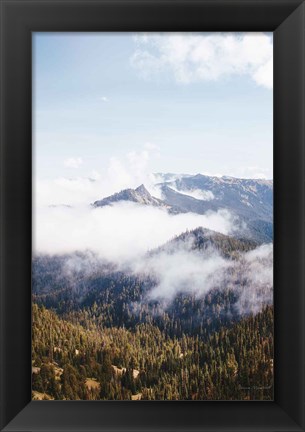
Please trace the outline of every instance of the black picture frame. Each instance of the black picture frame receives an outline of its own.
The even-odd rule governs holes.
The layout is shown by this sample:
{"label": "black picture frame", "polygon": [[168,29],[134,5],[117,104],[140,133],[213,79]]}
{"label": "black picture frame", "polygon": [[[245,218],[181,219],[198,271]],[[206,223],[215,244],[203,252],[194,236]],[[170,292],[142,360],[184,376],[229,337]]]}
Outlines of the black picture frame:
{"label": "black picture frame", "polygon": [[[297,432],[304,431],[304,253],[304,81],[305,77],[304,2],[299,0],[178,0],[174,1],[128,0],[0,0],[1,26],[1,184],[1,303],[0,426],[3,431],[185,431],[274,431]],[[274,31],[274,255],[275,353],[275,396],[273,402],[139,402],[31,401],[31,244],[32,190],[31,83],[31,34],[36,31]]]}

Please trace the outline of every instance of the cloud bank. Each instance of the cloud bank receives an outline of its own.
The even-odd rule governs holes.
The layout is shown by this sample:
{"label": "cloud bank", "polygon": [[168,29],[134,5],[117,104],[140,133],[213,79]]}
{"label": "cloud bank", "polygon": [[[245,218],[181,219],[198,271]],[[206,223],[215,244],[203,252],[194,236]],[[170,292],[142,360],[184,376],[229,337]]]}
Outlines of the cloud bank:
{"label": "cloud bank", "polygon": [[203,251],[190,250],[190,244],[178,244],[175,252],[171,253],[165,251],[145,257],[133,264],[133,270],[135,274],[153,275],[158,282],[154,288],[149,292],[145,301],[156,300],[160,302],[160,312],[170,306],[178,294],[187,293],[199,298],[203,298],[214,289],[221,291],[231,291],[238,295],[238,299],[234,307],[237,315],[256,314],[265,306],[273,303],[273,244],[265,244],[252,251],[241,254],[239,260],[229,260],[222,257],[213,247]]}
{"label": "cloud bank", "polygon": [[246,33],[242,34],[236,33],[223,33],[213,34],[193,33],[189,34],[175,33],[168,34],[164,33],[153,34],[138,34],[135,38],[136,47],[130,61],[132,66],[138,71],[139,75],[146,79],[156,77],[162,72],[168,72],[177,83],[186,84],[201,81],[216,81],[224,77],[230,77],[234,75],[247,76],[259,85],[272,90],[273,84],[273,45],[271,36],[261,33]]}
{"label": "cloud bank", "polygon": [[42,207],[36,210],[34,217],[35,234],[33,240],[34,253],[62,254],[90,250],[98,254],[100,258],[111,262],[120,263],[132,261],[152,249],[158,247],[182,232],[202,226],[228,235],[233,230],[234,218],[228,211],[211,212],[205,215],[199,215],[191,213],[171,215],[165,210],[149,206],[142,206],[138,204],[127,202],[120,202],[114,205],[98,208],[93,208],[89,206],[80,206],[69,208],[64,206],[52,207]]}
{"label": "cloud bank", "polygon": [[237,298],[232,311],[234,315],[256,314],[262,310],[264,306],[273,304],[273,244],[265,244],[249,252],[241,253],[238,260],[225,259],[216,249],[211,246],[204,250],[193,250],[192,237],[186,242],[182,241],[175,243],[175,247],[169,250],[165,248],[151,253],[136,257],[132,260],[117,261],[111,268],[97,255],[91,252],[83,254],[72,254],[65,259],[62,270],[64,277],[68,278],[73,287],[79,285],[83,278],[90,277],[101,277],[109,275],[113,271],[123,271],[128,275],[132,274],[140,280],[156,281],[140,301],[131,302],[131,308],[136,315],[141,310],[141,306],[158,301],[158,307],[153,309],[155,314],[161,314],[168,309],[179,294],[186,294],[198,299],[203,299],[217,288],[218,293],[231,291]]}

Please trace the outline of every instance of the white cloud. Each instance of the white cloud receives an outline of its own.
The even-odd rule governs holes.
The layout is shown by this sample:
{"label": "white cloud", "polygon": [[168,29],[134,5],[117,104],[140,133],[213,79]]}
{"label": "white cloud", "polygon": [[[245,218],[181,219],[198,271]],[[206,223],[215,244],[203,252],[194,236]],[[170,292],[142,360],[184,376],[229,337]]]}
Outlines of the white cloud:
{"label": "white cloud", "polygon": [[273,244],[265,244],[245,254],[244,259],[241,263],[240,268],[240,273],[246,283],[244,284],[235,285],[239,292],[239,298],[236,305],[237,309],[241,314],[250,312],[255,314],[261,310],[264,305],[268,304],[272,304],[273,300]]}
{"label": "white cloud", "polygon": [[61,177],[54,179],[45,179],[36,181],[33,188],[34,195],[33,199],[35,208],[46,207],[52,205],[61,205],[63,204],[72,206],[82,204],[89,204],[98,197],[100,197],[99,188],[99,182],[90,177],[79,177],[69,178]]}
{"label": "white cloud", "polygon": [[189,292],[195,294],[200,297],[216,286],[223,276],[226,269],[230,266],[230,261],[223,259],[218,253],[212,253],[202,254],[188,251],[178,250],[173,254],[162,253],[149,259],[144,261],[146,272],[157,276],[160,281],[158,285],[149,292],[149,298],[154,299],[161,299],[166,302],[170,303],[179,292]]}
{"label": "white cloud", "polygon": [[254,78],[257,83],[258,84],[264,86],[268,88],[272,88],[273,86],[273,60],[269,58],[268,62],[263,64],[258,68],[254,74]]}
{"label": "white cloud", "polygon": [[78,157],[74,158],[73,157],[66,159],[64,162],[65,167],[70,168],[76,169],[80,167],[83,163],[83,161],[81,157]]}
{"label": "white cloud", "polygon": [[148,79],[165,71],[173,75],[176,82],[186,84],[198,81],[215,81],[225,77],[230,77],[234,75],[240,75],[249,76],[257,85],[272,89],[273,83],[273,45],[271,36],[261,33],[224,33],[212,34],[192,33],[186,34],[178,33],[164,34],[140,34],[134,37],[136,48],[131,58],[131,65],[136,68],[141,76]]}
{"label": "white cloud", "polygon": [[169,253],[165,251],[142,258],[133,263],[133,270],[136,274],[153,275],[158,282],[147,295],[147,299],[158,299],[161,303],[160,311],[166,309],[172,302],[176,295],[182,292],[194,295],[198,298],[203,297],[210,291],[216,288],[222,290],[229,290],[236,293],[238,297],[235,307],[236,312],[242,315],[252,313],[256,314],[267,304],[272,304],[273,300],[273,249],[272,244],[265,244],[252,251],[241,254],[239,260],[229,260],[224,258],[212,247],[202,251],[193,250],[187,243],[177,243],[174,250]]}
{"label": "white cloud", "polygon": [[104,96],[103,96],[99,98],[102,102],[108,102],[109,101],[108,97]]}
{"label": "white cloud", "polygon": [[125,156],[120,158],[114,157],[111,158],[104,183],[109,185],[108,190],[112,189],[112,193],[113,193],[126,188],[135,188],[142,184],[153,194],[158,197],[161,195],[159,189],[154,187],[155,179],[154,177],[150,172],[149,166],[152,159],[160,157],[157,146],[150,146],[144,145],[144,149],[137,151],[129,151]]}
{"label": "white cloud", "polygon": [[34,208],[34,234],[33,243],[35,252],[54,253],[69,253],[89,250],[98,254],[102,258],[117,263],[122,263],[132,261],[150,250],[160,246],[180,233],[202,226],[225,234],[230,233],[234,226],[235,220],[228,211],[211,212],[205,215],[199,215],[191,213],[175,215],[170,215],[165,210],[149,206],[142,206],[138,204],[127,202],[120,202],[114,205],[98,208],[83,205],[67,208],[62,206],[56,207],[46,207]]}
{"label": "white cloud", "polygon": [[[142,149],[138,151],[133,150],[120,157],[113,157],[109,159],[108,167],[102,171],[94,169],[89,172],[87,176],[60,177],[53,179],[43,179],[35,178],[34,189],[34,201],[36,207],[65,204],[73,206],[76,205],[88,205],[93,202],[126,188],[135,188],[143,183],[149,191],[157,197],[161,197],[161,191],[153,185],[157,182],[154,175],[150,174],[150,167],[149,165],[154,158],[159,157],[158,151],[158,147],[154,145],[144,145]],[[69,166],[71,166],[70,159]]]}

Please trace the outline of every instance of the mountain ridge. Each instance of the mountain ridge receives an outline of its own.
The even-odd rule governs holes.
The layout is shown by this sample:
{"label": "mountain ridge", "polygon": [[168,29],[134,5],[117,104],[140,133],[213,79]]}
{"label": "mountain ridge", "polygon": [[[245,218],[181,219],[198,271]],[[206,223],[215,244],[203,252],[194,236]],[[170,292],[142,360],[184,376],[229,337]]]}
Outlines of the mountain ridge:
{"label": "mountain ridge", "polygon": [[152,254],[162,252],[171,253],[175,253],[179,247],[179,245],[186,245],[189,251],[205,251],[208,249],[219,252],[225,258],[236,259],[239,253],[243,253],[254,249],[259,245],[255,241],[240,237],[236,237],[233,235],[227,235],[199,226],[197,228],[183,232],[159,247],[152,251]]}
{"label": "mountain ridge", "polygon": [[[257,179],[241,179],[228,176],[216,177],[201,174],[191,175],[178,175],[169,173],[163,175],[164,182],[154,184],[160,190],[162,198],[155,198],[142,184],[135,189],[128,188],[96,201],[92,205],[96,207],[102,207],[122,201],[162,208],[171,214],[192,213],[203,215],[209,212],[217,212],[225,209],[238,218],[236,230],[241,232],[241,236],[245,236],[261,243],[273,241],[273,180]],[[163,176],[159,173],[154,176],[159,179]]]}
{"label": "mountain ridge", "polygon": [[93,204],[94,207],[101,207],[115,203],[121,201],[128,201],[137,203],[142,204],[156,206],[163,206],[164,204],[161,200],[152,196],[145,187],[143,183],[135,189],[129,188],[121,190],[121,191],[96,201]]}

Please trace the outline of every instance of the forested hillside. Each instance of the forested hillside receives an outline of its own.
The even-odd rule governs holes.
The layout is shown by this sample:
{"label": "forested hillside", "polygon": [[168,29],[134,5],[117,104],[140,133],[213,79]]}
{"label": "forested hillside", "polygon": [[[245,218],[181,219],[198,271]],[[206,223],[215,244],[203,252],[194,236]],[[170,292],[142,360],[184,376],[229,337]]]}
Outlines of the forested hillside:
{"label": "forested hillside", "polygon": [[198,336],[182,333],[181,337],[173,337],[153,324],[139,324],[133,328],[96,326],[94,319],[94,306],[90,313],[83,313],[82,325],[70,322],[59,317],[53,312],[33,304],[33,397],[39,399],[75,399],[94,400],[98,399],[135,400],[226,400],[273,399],[273,307],[267,307],[259,314],[245,318],[229,327],[221,327],[217,331]]}

